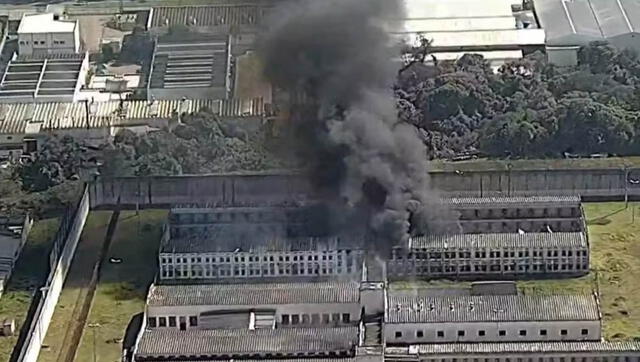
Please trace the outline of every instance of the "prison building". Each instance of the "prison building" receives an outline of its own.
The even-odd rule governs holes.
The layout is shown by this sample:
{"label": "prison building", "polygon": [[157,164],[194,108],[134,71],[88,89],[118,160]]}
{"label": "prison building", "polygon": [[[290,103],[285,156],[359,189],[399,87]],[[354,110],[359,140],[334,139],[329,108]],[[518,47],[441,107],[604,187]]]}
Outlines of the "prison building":
{"label": "prison building", "polygon": [[339,276],[357,279],[361,272],[364,253],[360,244],[348,239],[337,237],[278,238],[258,237],[239,238],[235,237],[203,237],[189,236],[172,238],[166,233],[161,245],[159,256],[160,280],[220,279],[269,279],[286,277],[312,279],[335,277]]}
{"label": "prison building", "polygon": [[307,327],[334,327],[358,325],[361,315],[359,283],[353,282],[322,282],[322,283],[198,284],[152,285],[148,293],[146,312],[146,329],[170,329],[177,330],[233,328],[250,329],[269,329]]}
{"label": "prison building", "polygon": [[510,361],[529,362],[640,362],[640,342],[635,341],[623,342],[609,342],[581,341],[579,342],[545,342],[495,343],[460,343],[430,344],[418,344],[407,346],[393,346],[385,348],[385,361],[392,362],[450,362],[455,361],[478,362],[506,362]]}
{"label": "prison building", "polygon": [[601,337],[601,319],[597,302],[593,295],[554,295],[550,296],[532,295],[494,295],[429,297],[412,295],[405,292],[389,292],[384,332],[386,344],[455,343],[562,341],[599,341]]}
{"label": "prison building", "polygon": [[445,205],[459,214],[459,223],[463,233],[516,233],[520,231],[529,232],[573,232],[585,230],[583,214],[580,197],[535,196],[537,197],[492,197],[470,198],[451,198],[442,200]]}
{"label": "prison building", "polygon": [[190,35],[180,39],[159,38],[155,45],[147,86],[148,95],[150,99],[201,99],[205,98],[222,99],[227,98],[227,92],[230,88],[230,78],[229,43],[227,37],[198,35]]}
{"label": "prison building", "polygon": [[417,276],[429,279],[444,278],[462,279],[505,278],[511,279],[547,276],[574,276],[589,273],[589,245],[586,234],[581,232],[562,233],[470,234],[446,235],[431,235],[411,238],[408,248],[397,247],[393,249],[391,258],[388,263],[389,278],[398,279]]}
{"label": "prison building", "polygon": [[34,56],[18,56],[14,54],[13,58],[7,66],[0,82],[0,103],[50,102],[72,102],[78,100],[79,92],[89,67],[87,54],[65,54]]}
{"label": "prison building", "polygon": [[142,335],[137,344],[135,354],[135,361],[179,360],[186,357],[192,360],[217,359],[233,359],[254,358],[258,359],[302,357],[342,357],[353,356],[358,342],[359,330],[357,326],[334,328],[296,328],[274,329],[239,329],[195,330],[181,331],[174,329],[158,329],[146,330]]}

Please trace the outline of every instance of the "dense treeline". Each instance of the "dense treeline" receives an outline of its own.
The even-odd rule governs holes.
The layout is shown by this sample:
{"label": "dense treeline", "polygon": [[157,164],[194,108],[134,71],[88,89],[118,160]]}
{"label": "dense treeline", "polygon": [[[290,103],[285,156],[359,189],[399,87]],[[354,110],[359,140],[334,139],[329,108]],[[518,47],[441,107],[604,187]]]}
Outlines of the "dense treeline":
{"label": "dense treeline", "polygon": [[546,62],[544,55],[537,53],[520,60],[506,64],[495,73],[481,56],[468,54],[454,62],[436,62],[437,66],[428,66],[419,61],[400,72],[396,92],[401,118],[417,126],[432,158],[450,158],[462,153],[478,152],[495,157],[562,157],[565,152],[583,155],[597,153],[622,154],[638,154],[640,147],[634,136],[640,132],[639,114],[640,98],[640,60],[634,53],[627,51],[620,52],[603,43],[596,43],[581,49],[578,54],[579,64],[575,67],[556,67]]}

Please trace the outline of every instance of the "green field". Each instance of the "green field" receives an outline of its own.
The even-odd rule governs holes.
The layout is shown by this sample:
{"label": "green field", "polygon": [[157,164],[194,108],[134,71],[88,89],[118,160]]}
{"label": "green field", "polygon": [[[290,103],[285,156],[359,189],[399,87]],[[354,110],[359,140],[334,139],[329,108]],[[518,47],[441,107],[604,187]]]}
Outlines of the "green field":
{"label": "green field", "polygon": [[[111,245],[102,268],[100,279],[77,355],[76,362],[93,361],[94,349],[99,361],[119,361],[122,353],[121,342],[130,319],[136,314],[143,312],[148,288],[154,277],[157,270],[157,252],[163,224],[167,216],[167,210],[145,210],[136,215],[134,211],[121,213]],[[121,258],[123,263],[113,264],[108,262],[110,257]]]}
{"label": "green field", "polygon": [[62,354],[67,354],[73,329],[80,322],[73,317],[77,317],[78,310],[87,293],[93,267],[98,259],[98,253],[104,241],[107,227],[112,213],[108,211],[91,211],[87,219],[83,230],[66,280],[62,290],[50,325],[44,343],[46,347],[42,349],[38,361],[53,362],[58,360]]}
{"label": "green field", "polygon": [[12,337],[0,337],[0,361],[8,361],[18,337],[19,330],[22,326],[31,302],[32,296],[35,292],[37,287],[47,279],[47,268],[50,246],[59,224],[59,219],[46,219],[35,222],[24,247],[6,291],[0,299],[0,319],[9,318],[16,318],[16,334]]}
{"label": "green field", "polygon": [[551,169],[581,169],[594,168],[621,169],[625,167],[640,167],[640,157],[625,157],[625,158],[579,159],[534,159],[512,160],[497,160],[481,159],[475,160],[454,162],[444,161],[434,161],[430,162],[430,170],[435,171],[481,171],[508,170],[510,166],[512,170]]}

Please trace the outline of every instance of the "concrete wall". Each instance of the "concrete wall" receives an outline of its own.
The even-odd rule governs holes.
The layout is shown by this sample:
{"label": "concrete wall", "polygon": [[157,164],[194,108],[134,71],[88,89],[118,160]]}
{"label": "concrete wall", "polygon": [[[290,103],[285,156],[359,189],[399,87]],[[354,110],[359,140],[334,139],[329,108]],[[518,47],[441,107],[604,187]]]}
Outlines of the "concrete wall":
{"label": "concrete wall", "polygon": [[620,361],[633,362],[640,361],[640,352],[634,351],[607,351],[603,352],[599,351],[574,351],[552,352],[533,351],[523,352],[501,352],[497,351],[494,353],[487,353],[477,352],[466,353],[462,352],[456,353],[431,353],[427,354],[407,353],[400,354],[388,353],[385,356],[384,361],[389,362],[407,362],[411,361],[436,362],[470,361],[475,360],[486,362],[508,362],[512,361],[529,362],[563,362],[570,361],[593,362],[616,362]]}
{"label": "concrete wall", "polygon": [[[204,203],[228,206],[273,205],[285,205],[312,198],[311,187],[304,175],[288,175],[284,173],[256,173],[248,175],[202,175],[101,179],[90,185],[91,201],[92,207],[120,204],[134,206]],[[456,173],[452,172],[434,172],[431,176],[433,187],[444,196],[471,196],[475,197],[498,196],[554,195],[577,195],[587,198],[622,199],[626,193],[633,199],[640,199],[640,186],[626,181],[640,179],[640,169],[586,169],[580,170],[485,171]]]}
{"label": "concrete wall", "polygon": [[462,172],[435,172],[431,174],[432,186],[443,193],[458,196],[515,196],[538,195],[576,195],[586,197],[600,197],[623,196],[626,189],[631,196],[640,196],[640,187],[625,181],[625,176],[634,180],[640,178],[640,169],[621,169],[534,170],[490,171]]}
{"label": "concrete wall", "polygon": [[89,211],[89,194],[85,188],[82,198],[75,208],[68,210],[63,219],[55,238],[50,256],[50,271],[46,283],[34,297],[34,303],[39,299],[38,305],[29,326],[25,340],[19,353],[18,362],[36,362],[63,285]]}
{"label": "concrete wall", "polygon": [[170,205],[183,204],[205,203],[217,206],[237,206],[270,205],[276,206],[295,205],[296,202],[310,198],[311,188],[303,176],[293,176],[285,174],[272,173],[270,174],[255,174],[246,176],[234,175],[208,175],[131,178],[100,179],[89,186],[91,203],[91,207],[114,205],[118,204],[143,207],[147,205],[166,206]]}

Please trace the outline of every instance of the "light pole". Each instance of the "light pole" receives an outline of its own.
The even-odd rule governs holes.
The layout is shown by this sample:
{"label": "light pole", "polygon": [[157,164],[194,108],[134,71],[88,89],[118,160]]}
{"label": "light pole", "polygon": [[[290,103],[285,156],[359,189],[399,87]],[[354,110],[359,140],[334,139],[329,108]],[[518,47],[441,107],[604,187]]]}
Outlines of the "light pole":
{"label": "light pole", "polygon": [[98,323],[90,323],[92,324],[88,324],[88,327],[92,329],[93,333],[93,362],[97,362],[96,340],[96,329],[102,326]]}

